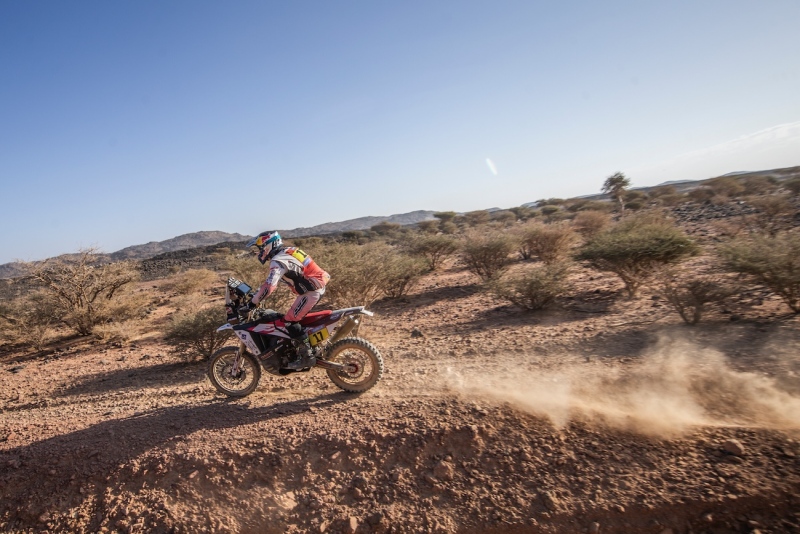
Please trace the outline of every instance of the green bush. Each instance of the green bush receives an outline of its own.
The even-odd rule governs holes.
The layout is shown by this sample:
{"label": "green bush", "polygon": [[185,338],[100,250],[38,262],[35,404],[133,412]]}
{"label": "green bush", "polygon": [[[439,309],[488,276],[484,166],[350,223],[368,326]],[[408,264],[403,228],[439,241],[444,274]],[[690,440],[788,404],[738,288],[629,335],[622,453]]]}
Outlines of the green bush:
{"label": "green bush", "polygon": [[398,253],[396,249],[384,243],[373,242],[363,245],[349,245],[333,243],[318,249],[313,256],[316,262],[332,276],[326,288],[325,298],[329,300],[333,307],[367,306],[384,295],[389,282],[388,278],[392,272],[392,266],[397,260]]}
{"label": "green bush", "polygon": [[736,238],[718,248],[719,253],[728,268],[735,272],[749,275],[781,297],[788,306],[796,313],[800,313],[800,235],[796,232],[769,236],[755,234]]}
{"label": "green bush", "polygon": [[567,277],[570,269],[569,264],[563,262],[543,265],[531,266],[522,273],[515,275],[505,275],[490,282],[490,290],[497,296],[529,311],[539,310],[551,304],[555,299],[568,291]]}
{"label": "green bush", "polygon": [[188,361],[198,357],[207,358],[226,343],[232,336],[232,330],[217,332],[217,328],[226,322],[224,307],[202,308],[198,311],[177,312],[173,317],[165,334],[165,341],[173,347],[174,352],[183,355]]}
{"label": "green bush", "polygon": [[422,257],[427,260],[430,270],[435,270],[442,266],[443,262],[454,255],[459,250],[459,245],[456,239],[447,235],[423,235],[414,238],[409,241],[406,246],[411,253]]}
{"label": "green bush", "polygon": [[466,240],[462,248],[461,255],[469,271],[481,278],[485,282],[489,281],[498,276],[508,268],[511,262],[509,256],[515,248],[515,242],[506,234],[498,232],[477,233],[473,232],[467,235]]}
{"label": "green bush", "polygon": [[634,216],[621,221],[610,229],[594,236],[577,254],[577,259],[587,261],[596,269],[612,272],[621,278],[629,297],[633,298],[641,284],[654,274],[659,267],[678,262],[687,257],[698,253],[698,247],[692,240],[672,224],[652,216]]}

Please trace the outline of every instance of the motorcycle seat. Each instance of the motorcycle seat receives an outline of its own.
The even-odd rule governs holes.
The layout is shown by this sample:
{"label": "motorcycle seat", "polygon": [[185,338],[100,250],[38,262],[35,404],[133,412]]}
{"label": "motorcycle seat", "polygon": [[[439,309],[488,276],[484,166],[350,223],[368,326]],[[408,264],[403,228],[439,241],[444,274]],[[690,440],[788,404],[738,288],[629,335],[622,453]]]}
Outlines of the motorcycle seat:
{"label": "motorcycle seat", "polygon": [[300,324],[304,326],[316,326],[317,324],[321,324],[331,315],[332,311],[330,310],[323,310],[321,311],[308,313],[307,315],[300,320]]}

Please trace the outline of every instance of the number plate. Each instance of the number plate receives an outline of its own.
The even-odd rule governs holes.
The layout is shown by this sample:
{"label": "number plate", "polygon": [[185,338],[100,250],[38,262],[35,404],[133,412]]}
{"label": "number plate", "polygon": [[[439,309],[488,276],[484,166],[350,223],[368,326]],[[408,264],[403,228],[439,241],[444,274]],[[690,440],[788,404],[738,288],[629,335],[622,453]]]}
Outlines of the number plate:
{"label": "number plate", "polygon": [[322,342],[329,337],[329,333],[327,328],[323,328],[322,330],[316,332],[309,335],[309,339],[311,346],[315,346]]}

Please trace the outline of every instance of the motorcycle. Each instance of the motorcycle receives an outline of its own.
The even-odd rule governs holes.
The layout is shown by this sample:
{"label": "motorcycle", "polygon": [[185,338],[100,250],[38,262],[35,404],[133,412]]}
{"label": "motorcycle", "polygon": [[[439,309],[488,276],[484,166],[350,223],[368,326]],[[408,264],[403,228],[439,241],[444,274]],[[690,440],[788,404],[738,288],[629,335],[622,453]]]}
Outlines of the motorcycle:
{"label": "motorcycle", "polygon": [[228,322],[218,328],[217,332],[232,331],[239,340],[238,346],[226,346],[213,353],[209,361],[207,375],[217,390],[230,397],[244,397],[256,390],[263,369],[270,374],[284,376],[297,372],[306,372],[315,366],[325,369],[332,382],[347,392],[364,392],[373,387],[382,377],[384,366],[381,354],[373,344],[357,335],[362,316],[374,315],[363,306],[334,310],[327,310],[309,313],[299,322],[309,336],[312,352],[308,368],[300,370],[289,369],[285,366],[296,357],[299,343],[288,334],[282,314],[270,309],[254,308],[249,304],[254,292],[248,284],[234,278],[229,278],[226,285],[225,300]]}

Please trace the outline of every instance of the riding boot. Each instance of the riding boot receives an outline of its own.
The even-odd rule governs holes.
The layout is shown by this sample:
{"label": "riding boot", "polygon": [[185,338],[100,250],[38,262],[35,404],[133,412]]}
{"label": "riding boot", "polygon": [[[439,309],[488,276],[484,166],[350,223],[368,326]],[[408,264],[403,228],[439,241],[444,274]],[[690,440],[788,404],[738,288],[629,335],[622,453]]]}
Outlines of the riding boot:
{"label": "riding boot", "polygon": [[292,339],[292,343],[296,348],[296,358],[292,361],[288,362],[286,366],[288,369],[299,370],[313,366],[315,362],[313,355],[312,349],[308,335],[302,329],[298,323],[292,323],[287,329]]}

